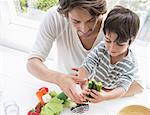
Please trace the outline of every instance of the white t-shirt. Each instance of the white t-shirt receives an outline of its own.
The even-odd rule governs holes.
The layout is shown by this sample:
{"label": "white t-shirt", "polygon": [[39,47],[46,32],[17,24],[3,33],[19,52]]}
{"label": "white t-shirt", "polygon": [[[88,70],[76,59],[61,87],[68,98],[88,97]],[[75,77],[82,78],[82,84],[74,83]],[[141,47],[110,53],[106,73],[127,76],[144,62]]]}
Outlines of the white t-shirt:
{"label": "white t-shirt", "polygon": [[67,19],[67,18],[61,15],[57,12],[57,6],[50,8],[47,13],[45,18],[42,23],[38,34],[37,37],[36,43],[34,45],[30,55],[29,58],[37,57],[41,59],[43,61],[46,59],[52,47],[54,41],[56,42],[57,52],[57,60],[58,70],[65,73],[69,73],[71,72],[71,68],[76,67],[80,67],[83,61],[83,60],[92,49],[103,39],[104,35],[101,29],[95,41],[91,50],[86,50],[83,46],[79,38],[75,29],[76,28],[73,28]]}

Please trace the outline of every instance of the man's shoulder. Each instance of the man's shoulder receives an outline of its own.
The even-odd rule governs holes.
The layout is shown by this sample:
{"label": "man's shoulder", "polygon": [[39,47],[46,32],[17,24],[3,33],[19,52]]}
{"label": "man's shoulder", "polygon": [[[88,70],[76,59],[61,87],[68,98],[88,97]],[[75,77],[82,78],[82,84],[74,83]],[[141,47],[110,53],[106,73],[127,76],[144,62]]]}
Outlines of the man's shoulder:
{"label": "man's shoulder", "polygon": [[47,12],[49,13],[50,12],[59,12],[57,11],[58,7],[59,6],[51,6],[53,7],[49,8]]}
{"label": "man's shoulder", "polygon": [[58,11],[57,8],[58,10],[58,6],[54,6],[50,8],[46,13],[43,22],[42,20],[42,25],[43,27],[47,27],[47,31],[48,30],[54,33],[53,36],[55,33],[55,37],[56,36],[62,32],[63,30],[64,32],[64,28],[67,27],[68,27],[68,22],[65,16],[61,15]]}
{"label": "man's shoulder", "polygon": [[49,8],[47,12],[46,13],[46,14],[56,18],[66,18],[58,12],[58,6],[54,6],[50,8]]}

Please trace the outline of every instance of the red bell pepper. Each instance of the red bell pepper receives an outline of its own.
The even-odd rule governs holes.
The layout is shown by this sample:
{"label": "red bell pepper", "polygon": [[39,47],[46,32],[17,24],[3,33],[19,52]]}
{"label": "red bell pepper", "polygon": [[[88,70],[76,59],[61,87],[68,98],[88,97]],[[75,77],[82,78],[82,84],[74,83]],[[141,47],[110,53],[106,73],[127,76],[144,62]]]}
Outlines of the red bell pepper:
{"label": "red bell pepper", "polygon": [[27,115],[39,115],[41,114],[33,109],[29,111]]}

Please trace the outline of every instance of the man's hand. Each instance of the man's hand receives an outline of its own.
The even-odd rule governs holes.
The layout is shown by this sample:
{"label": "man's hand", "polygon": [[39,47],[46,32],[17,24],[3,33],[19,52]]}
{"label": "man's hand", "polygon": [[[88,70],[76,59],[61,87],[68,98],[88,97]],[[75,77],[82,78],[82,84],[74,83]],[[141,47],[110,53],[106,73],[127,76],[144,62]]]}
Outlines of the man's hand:
{"label": "man's hand", "polygon": [[69,97],[70,97],[70,99],[76,103],[83,103],[83,99],[81,95],[80,96],[80,92],[77,91],[76,84],[78,84],[83,83],[87,81],[86,79],[80,78],[77,76],[76,76],[65,74],[65,76],[61,76],[59,79],[59,80],[58,84],[65,94]]}

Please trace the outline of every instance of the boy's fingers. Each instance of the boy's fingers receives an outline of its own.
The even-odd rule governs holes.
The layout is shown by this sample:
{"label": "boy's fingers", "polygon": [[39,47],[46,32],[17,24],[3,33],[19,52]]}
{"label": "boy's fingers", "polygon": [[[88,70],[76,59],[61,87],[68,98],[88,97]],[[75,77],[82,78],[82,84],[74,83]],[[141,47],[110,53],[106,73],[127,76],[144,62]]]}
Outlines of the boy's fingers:
{"label": "boy's fingers", "polygon": [[100,96],[100,92],[96,91],[97,90],[92,90],[93,93],[98,96],[99,94]]}

